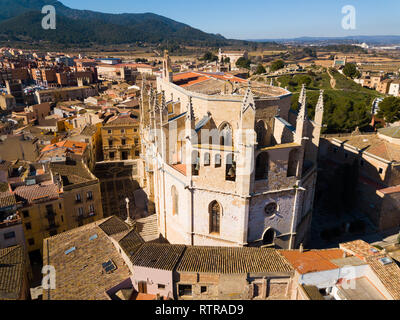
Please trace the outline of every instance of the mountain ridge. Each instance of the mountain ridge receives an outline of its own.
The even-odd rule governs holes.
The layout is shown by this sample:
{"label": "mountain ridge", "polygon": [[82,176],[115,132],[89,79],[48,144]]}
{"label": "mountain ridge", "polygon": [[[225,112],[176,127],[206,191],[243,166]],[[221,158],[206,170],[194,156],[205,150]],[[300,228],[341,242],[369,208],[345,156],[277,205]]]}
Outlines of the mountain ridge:
{"label": "mountain ridge", "polygon": [[[80,43],[89,42],[105,44],[117,44],[135,42],[150,42],[177,41],[185,43],[211,43],[215,45],[223,45],[227,40],[223,36],[207,33],[183,23],[178,22],[169,18],[152,13],[126,13],[116,14],[104,13],[88,10],[71,9],[58,0],[0,0],[0,7],[5,8],[0,15],[0,40],[10,38],[14,41],[30,41],[48,41],[58,43],[65,43],[69,41],[73,43]],[[57,17],[56,30],[43,30],[40,25],[44,15],[40,12],[44,5],[53,5],[56,9]]]}

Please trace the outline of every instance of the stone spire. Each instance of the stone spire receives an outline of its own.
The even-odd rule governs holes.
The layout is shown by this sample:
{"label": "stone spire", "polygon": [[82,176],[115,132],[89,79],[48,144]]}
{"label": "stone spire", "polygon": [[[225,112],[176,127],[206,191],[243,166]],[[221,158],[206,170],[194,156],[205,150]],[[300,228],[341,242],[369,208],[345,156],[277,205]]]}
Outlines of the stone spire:
{"label": "stone spire", "polygon": [[193,107],[192,101],[192,97],[190,95],[188,104],[187,109],[187,119],[191,121],[194,121],[195,119]]}
{"label": "stone spire", "polygon": [[253,94],[250,86],[248,86],[245,93],[244,99],[242,105],[242,113],[244,113],[250,106],[254,111],[255,109],[254,95]]}
{"label": "stone spire", "polygon": [[306,94],[305,85],[303,84],[300,94],[299,99],[299,108],[297,121],[302,121],[306,120],[307,116],[306,98]]}

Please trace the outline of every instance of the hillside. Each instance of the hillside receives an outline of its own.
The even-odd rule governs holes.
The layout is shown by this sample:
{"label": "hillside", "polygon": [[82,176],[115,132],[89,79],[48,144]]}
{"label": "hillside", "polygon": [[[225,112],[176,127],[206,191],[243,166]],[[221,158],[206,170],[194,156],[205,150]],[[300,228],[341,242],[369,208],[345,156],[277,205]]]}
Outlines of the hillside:
{"label": "hillside", "polygon": [[[150,13],[138,14],[110,14],[84,10],[79,10],[68,8],[58,1],[52,0],[0,0],[2,11],[0,15],[0,41],[47,41],[55,43],[69,43],[73,44],[90,43],[113,44],[140,42],[154,43],[166,41],[178,41],[188,44],[204,44],[217,46],[226,44],[227,40],[219,35],[209,34],[162,16]],[[57,30],[42,30],[41,21],[44,16],[41,12],[41,8],[48,3],[56,6],[57,18]]]}

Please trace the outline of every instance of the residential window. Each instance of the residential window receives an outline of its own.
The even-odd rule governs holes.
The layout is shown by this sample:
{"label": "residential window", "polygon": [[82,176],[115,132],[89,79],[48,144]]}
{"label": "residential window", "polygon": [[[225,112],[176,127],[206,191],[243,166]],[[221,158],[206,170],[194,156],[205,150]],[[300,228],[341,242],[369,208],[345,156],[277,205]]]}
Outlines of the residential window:
{"label": "residential window", "polygon": [[78,195],[77,193],[75,197],[76,201],[77,202],[81,202],[81,196],[78,192]]}
{"label": "residential window", "polygon": [[29,218],[29,211],[27,210],[23,211],[22,212],[24,218]]}
{"label": "residential window", "polygon": [[112,134],[112,130],[108,130],[108,134]]}
{"label": "residential window", "polygon": [[192,296],[192,285],[180,285],[178,286],[179,296]]}
{"label": "residential window", "polygon": [[84,210],[81,206],[79,209],[78,207],[78,216],[83,216],[84,212]]}
{"label": "residential window", "polygon": [[201,286],[201,293],[207,293],[207,286]]}
{"label": "residential window", "polygon": [[158,284],[158,289],[165,289],[166,286],[163,284]]}
{"label": "residential window", "polygon": [[62,205],[63,204],[59,203],[59,207],[60,211],[62,209]]}
{"label": "residential window", "polygon": [[121,133],[124,134],[125,133],[125,129],[121,129]]}
{"label": "residential window", "polygon": [[136,150],[135,151],[135,156],[138,156],[136,157],[140,156],[140,151]]}
{"label": "residential window", "polygon": [[89,206],[89,214],[92,214],[93,216],[95,209],[93,204],[92,204],[90,205]]}
{"label": "residential window", "polygon": [[136,145],[139,144],[139,139],[135,138],[134,141],[134,142]]}
{"label": "residential window", "polygon": [[90,192],[87,192],[87,198],[88,200],[92,200],[93,199],[93,195],[92,191],[88,191]]}
{"label": "residential window", "polygon": [[114,152],[110,152],[109,155],[109,156],[112,161],[115,157],[115,153]]}
{"label": "residential window", "polygon": [[25,226],[26,230],[31,230],[32,228],[31,223],[26,223]]}
{"label": "residential window", "polygon": [[15,238],[15,233],[13,230],[12,232],[4,233],[4,240]]}
{"label": "residential window", "polygon": [[381,168],[379,168],[379,174],[382,174],[383,173],[383,169]]}
{"label": "residential window", "polygon": [[121,139],[121,143],[122,145],[126,145],[126,139]]}
{"label": "residential window", "polygon": [[31,239],[28,239],[28,243],[31,247],[32,246],[36,243],[35,242],[33,238],[29,238]]}

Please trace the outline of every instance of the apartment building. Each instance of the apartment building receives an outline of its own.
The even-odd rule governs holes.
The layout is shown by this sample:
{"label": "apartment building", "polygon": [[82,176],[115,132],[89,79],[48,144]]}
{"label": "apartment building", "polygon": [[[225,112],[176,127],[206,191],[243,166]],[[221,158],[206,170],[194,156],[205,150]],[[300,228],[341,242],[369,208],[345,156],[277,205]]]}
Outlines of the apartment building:
{"label": "apartment building", "polygon": [[102,126],[101,130],[104,161],[120,161],[138,159],[140,156],[141,147],[139,131],[139,127],[140,123],[137,115],[133,113],[127,112],[118,114],[112,117]]}

